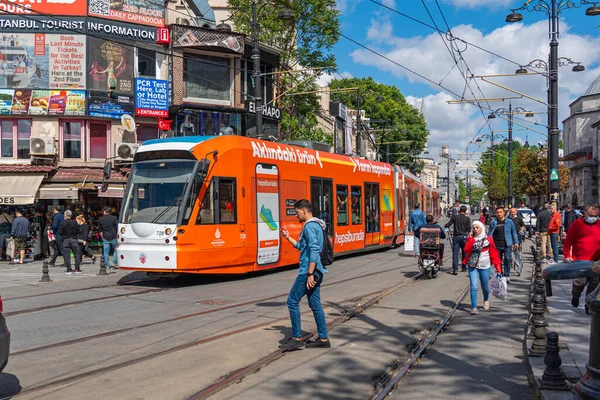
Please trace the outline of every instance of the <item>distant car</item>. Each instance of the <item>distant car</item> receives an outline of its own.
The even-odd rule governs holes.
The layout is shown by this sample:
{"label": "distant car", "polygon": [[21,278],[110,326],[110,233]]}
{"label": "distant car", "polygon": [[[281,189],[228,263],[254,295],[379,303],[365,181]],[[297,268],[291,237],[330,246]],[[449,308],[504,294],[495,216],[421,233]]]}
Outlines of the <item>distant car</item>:
{"label": "distant car", "polygon": [[6,366],[8,362],[9,353],[10,345],[10,333],[6,325],[6,320],[2,314],[3,308],[3,304],[0,296],[0,372],[2,372]]}
{"label": "distant car", "polygon": [[537,223],[537,218],[535,214],[532,209],[526,208],[520,208],[517,210],[517,214],[522,218],[525,225],[526,229],[530,231],[530,235],[534,229],[535,231],[536,221]]}

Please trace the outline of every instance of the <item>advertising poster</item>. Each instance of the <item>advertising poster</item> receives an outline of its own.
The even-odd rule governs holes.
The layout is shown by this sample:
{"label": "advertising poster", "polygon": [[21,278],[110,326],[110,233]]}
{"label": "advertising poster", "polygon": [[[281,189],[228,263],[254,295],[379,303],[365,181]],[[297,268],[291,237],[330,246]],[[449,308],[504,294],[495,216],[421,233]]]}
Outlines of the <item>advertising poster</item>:
{"label": "advertising poster", "polygon": [[29,110],[30,103],[32,94],[32,90],[24,89],[15,90],[15,91],[12,103],[11,114],[14,115],[27,115]]}
{"label": "advertising poster", "polygon": [[135,78],[136,94],[136,115],[142,116],[161,117],[168,117],[168,110],[169,106],[168,93],[169,93],[167,80],[158,80],[139,78]]}
{"label": "advertising poster", "polygon": [[129,0],[89,0],[89,6],[88,15],[121,21],[135,24],[148,25],[158,27],[164,27],[165,8],[163,3],[159,1]]}
{"label": "advertising poster", "polygon": [[50,97],[50,90],[33,90],[32,93],[30,105],[29,110],[29,115],[48,115],[48,109]]}
{"label": "advertising poster", "polygon": [[53,89],[66,88],[85,89],[86,82],[85,65],[86,40],[84,35],[44,34],[45,33],[27,34],[6,33],[0,35],[0,84],[0,88],[12,88]]}
{"label": "advertising poster", "polygon": [[[86,91],[67,91],[67,102],[65,110],[64,115],[75,116],[85,116],[86,106]],[[60,95],[64,92],[59,91],[52,91],[51,98],[51,102],[54,98],[54,92]],[[50,111],[51,114],[51,108]]]}
{"label": "advertising poster", "polygon": [[13,96],[14,96],[14,90],[7,90],[3,89],[1,90],[0,91],[0,115],[9,115],[11,112]]}
{"label": "advertising poster", "polygon": [[26,1],[4,0],[0,0],[0,14],[21,15],[25,16],[49,14],[75,16],[86,16],[87,0],[44,0]]}
{"label": "advertising poster", "polygon": [[88,89],[108,93],[113,86],[116,93],[133,94],[134,90],[133,86],[134,70],[133,66],[134,58],[133,48],[129,46],[124,46],[118,43],[93,37],[89,37],[89,44],[90,48],[88,61],[89,65],[89,76],[88,85]]}
{"label": "advertising poster", "polygon": [[279,175],[277,166],[270,164],[256,164],[256,183],[258,235],[258,241],[257,262],[258,266],[276,263],[279,259],[280,253],[280,241],[279,184]]}
{"label": "advertising poster", "polygon": [[118,119],[125,114],[133,114],[134,109],[133,98],[130,96],[123,96],[119,95],[117,99],[111,99],[107,97],[106,93],[98,92],[90,92],[90,96],[88,100],[88,115],[91,117],[113,118]]}

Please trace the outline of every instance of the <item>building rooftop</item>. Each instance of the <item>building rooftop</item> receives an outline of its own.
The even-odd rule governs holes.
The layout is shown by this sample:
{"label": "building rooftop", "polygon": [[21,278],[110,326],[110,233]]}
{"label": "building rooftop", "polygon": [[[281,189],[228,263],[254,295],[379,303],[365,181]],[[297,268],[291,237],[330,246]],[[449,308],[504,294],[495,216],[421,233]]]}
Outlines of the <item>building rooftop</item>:
{"label": "building rooftop", "polygon": [[596,94],[600,94],[600,76],[598,76],[591,84],[586,91],[584,95],[584,96]]}

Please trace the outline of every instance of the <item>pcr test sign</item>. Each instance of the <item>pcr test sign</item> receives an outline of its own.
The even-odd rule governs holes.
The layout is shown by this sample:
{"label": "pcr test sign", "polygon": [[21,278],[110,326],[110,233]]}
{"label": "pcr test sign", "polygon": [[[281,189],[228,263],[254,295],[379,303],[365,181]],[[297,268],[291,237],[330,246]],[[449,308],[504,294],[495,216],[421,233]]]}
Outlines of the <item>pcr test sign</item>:
{"label": "pcr test sign", "polygon": [[161,117],[168,117],[168,106],[169,108],[168,93],[169,93],[167,80],[158,80],[139,78],[135,78],[136,96],[136,115],[140,116]]}

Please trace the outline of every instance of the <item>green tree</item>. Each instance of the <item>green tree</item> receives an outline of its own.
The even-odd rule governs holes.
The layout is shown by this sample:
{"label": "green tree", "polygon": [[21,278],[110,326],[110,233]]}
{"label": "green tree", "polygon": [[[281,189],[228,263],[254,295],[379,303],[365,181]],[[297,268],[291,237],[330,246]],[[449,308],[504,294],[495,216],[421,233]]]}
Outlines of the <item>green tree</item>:
{"label": "green tree", "polygon": [[[545,197],[548,191],[548,172],[547,151],[536,146],[521,147],[517,152],[515,157],[516,161],[515,188],[515,193],[532,197]],[[562,165],[559,168],[559,190],[564,191],[568,187],[570,175],[570,170]]]}
{"label": "green tree", "polygon": [[372,125],[377,144],[384,160],[389,143],[390,162],[404,166],[413,172],[418,173],[422,167],[422,163],[417,158],[424,148],[429,135],[424,118],[416,108],[407,103],[405,98],[397,87],[378,83],[370,78],[349,78],[332,81],[329,86],[332,89],[359,88],[358,92],[354,91],[343,93],[336,93],[331,96],[338,97],[346,105],[356,108],[357,94],[361,96],[360,108],[365,111],[366,116],[371,120],[386,121],[385,123],[373,123]]}
{"label": "green tree", "polygon": [[[340,35],[340,22],[335,0],[305,0],[301,1],[275,0],[276,7],[266,3],[259,2],[258,9],[259,40],[281,50],[280,59],[281,69],[285,71],[296,69],[319,68],[325,67],[332,71],[337,67],[333,47],[338,42]],[[332,142],[332,138],[327,136],[317,124],[317,117],[320,107],[316,94],[305,94],[307,95],[282,96],[279,101],[279,105],[282,110],[281,131],[284,137],[290,139],[305,139]],[[252,37],[252,4],[254,0],[228,0],[236,31]],[[295,92],[306,92],[315,91],[318,87],[315,77],[310,77],[309,73],[280,74],[277,85],[282,93],[293,87]],[[293,12],[296,20],[292,23],[279,19],[279,11],[284,8]]]}
{"label": "green tree", "polygon": [[[509,167],[508,152],[508,143],[502,141],[502,143],[494,145],[493,149],[489,148],[484,152],[478,165],[478,171],[482,176],[481,180],[487,189],[488,193],[488,197],[490,201],[503,205],[508,197],[508,171]],[[513,173],[513,195],[516,195],[518,191],[515,190],[516,172],[518,161],[516,155],[521,147],[519,142],[513,141],[513,155],[512,159]]]}

